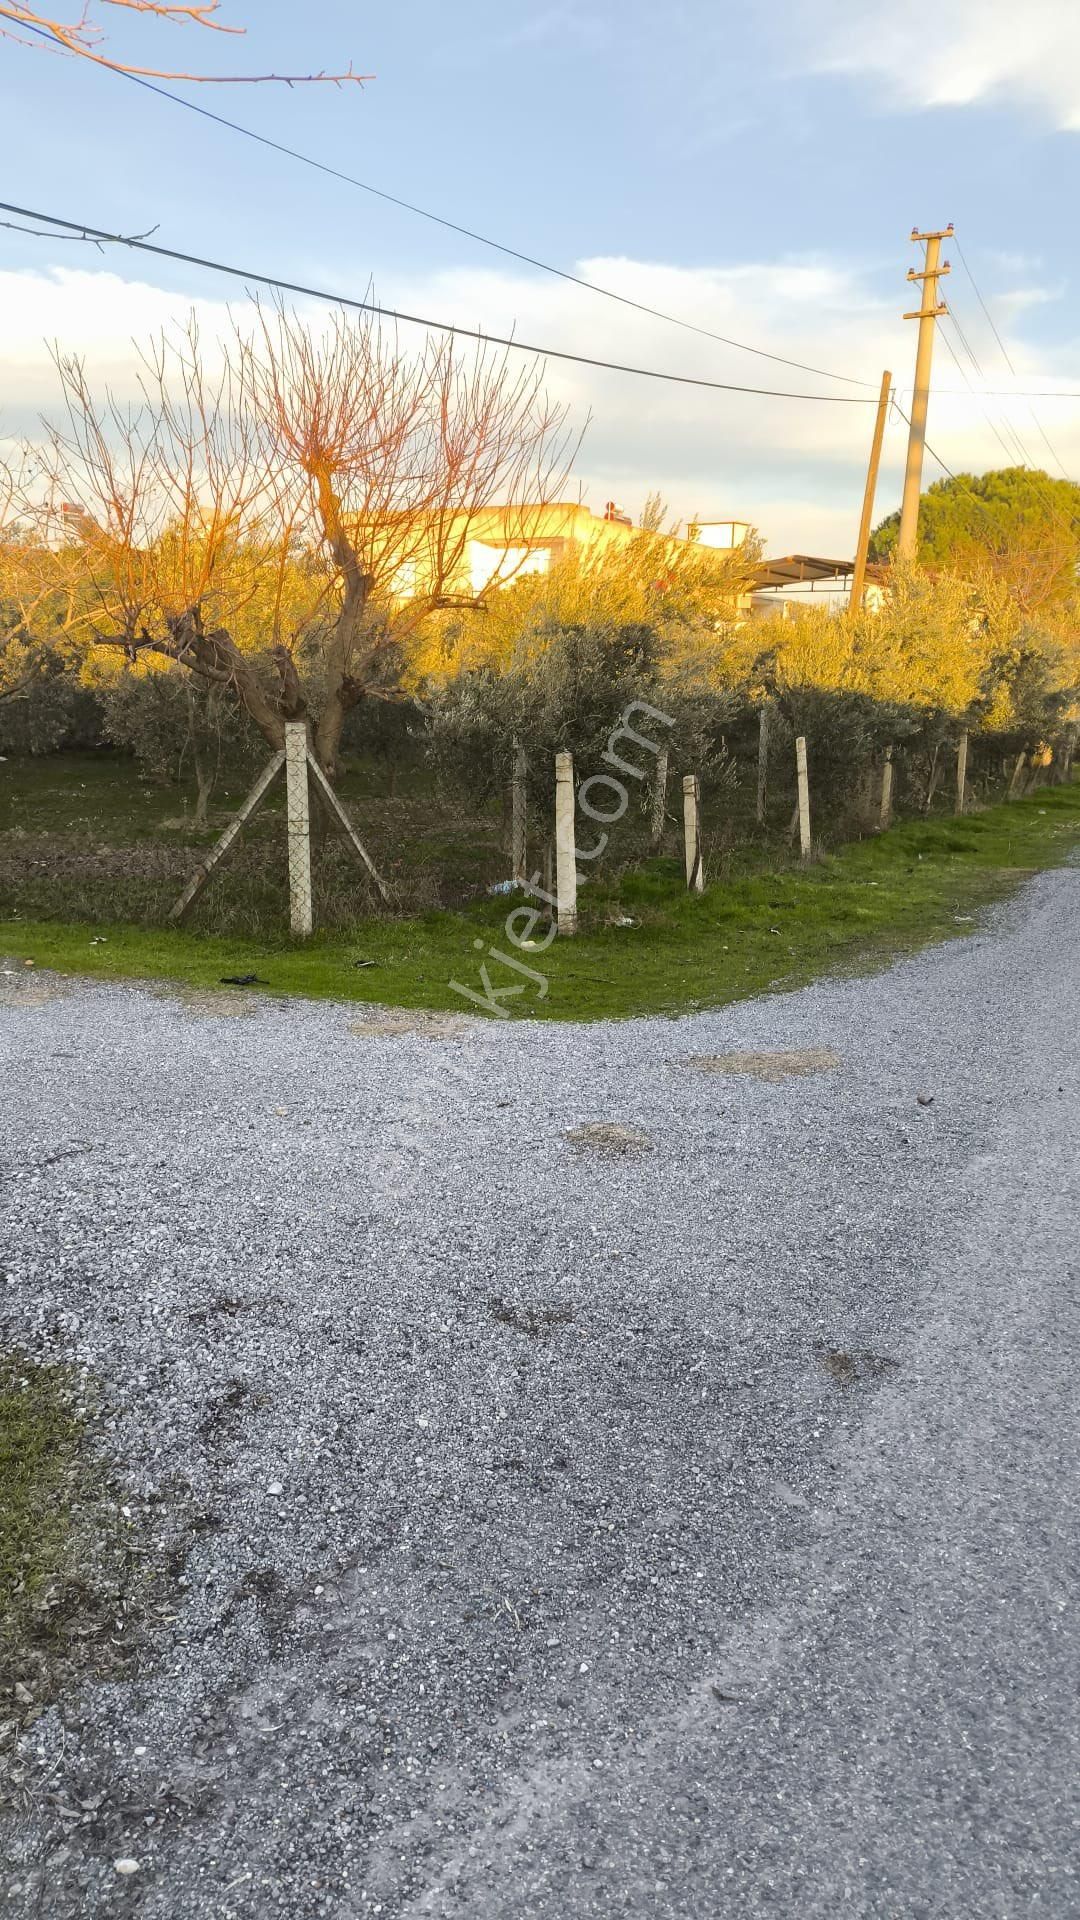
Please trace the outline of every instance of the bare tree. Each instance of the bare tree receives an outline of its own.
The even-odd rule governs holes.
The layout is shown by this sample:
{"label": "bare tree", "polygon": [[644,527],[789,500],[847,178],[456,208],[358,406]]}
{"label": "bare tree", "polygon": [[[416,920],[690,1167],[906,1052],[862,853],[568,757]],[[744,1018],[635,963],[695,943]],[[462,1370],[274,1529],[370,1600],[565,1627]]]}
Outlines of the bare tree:
{"label": "bare tree", "polygon": [[364,694],[397,688],[403,643],[434,611],[474,601],[468,558],[489,506],[504,501],[512,511],[502,521],[484,591],[494,590],[519,567],[536,507],[558,496],[570,466],[564,410],[547,402],[537,362],[512,372],[508,357],[480,348],[462,360],[452,340],[428,337],[419,355],[407,355],[376,323],[335,316],[329,336],[317,341],[295,318],[280,311],[263,320],[259,341],[245,352],[246,381],[269,438],[268,469],[301,477],[314,536],[333,566],[337,613],[326,652],[327,685],[316,733],[316,749],[326,765],[334,765],[346,714]]}
{"label": "bare tree", "polygon": [[40,48],[43,38],[51,40],[57,49],[115,71],[140,76],[212,84],[230,84],[280,82],[289,85],[308,82],[361,83],[372,76],[357,75],[351,67],[340,73],[319,72],[300,75],[264,74],[210,74],[140,66],[111,58],[100,50],[106,34],[96,18],[101,7],[110,6],[128,15],[147,16],[174,24],[195,25],[231,37],[244,35],[245,29],[217,21],[220,0],[203,0],[203,4],[166,4],[164,0],[86,0],[75,19],[62,19],[22,0],[0,0],[0,35]]}
{"label": "bare tree", "polygon": [[67,657],[60,645],[79,629],[79,569],[72,554],[43,538],[39,515],[29,503],[35,498],[40,463],[28,452],[18,468],[0,459],[0,702],[21,697]]}
{"label": "bare tree", "polygon": [[[207,681],[233,689],[271,746],[281,746],[286,718],[307,717],[319,762],[334,773],[345,717],[364,697],[398,697],[408,639],[436,610],[471,600],[470,549],[489,507],[509,500],[517,511],[500,515],[495,581],[522,563],[516,531],[563,487],[572,454],[563,410],[547,402],[538,364],[512,371],[507,357],[481,348],[463,361],[451,340],[429,340],[409,354],[373,320],[337,315],[318,337],[293,313],[262,314],[253,337],[235,334],[213,374],[195,328],[158,341],[142,358],[142,405],[133,409],[96,395],[81,361],[59,357],[69,423],[53,437],[52,486],[80,512],[81,550],[94,637],[135,659],[145,650],[174,659]],[[258,594],[276,680],[236,641],[236,617]]]}

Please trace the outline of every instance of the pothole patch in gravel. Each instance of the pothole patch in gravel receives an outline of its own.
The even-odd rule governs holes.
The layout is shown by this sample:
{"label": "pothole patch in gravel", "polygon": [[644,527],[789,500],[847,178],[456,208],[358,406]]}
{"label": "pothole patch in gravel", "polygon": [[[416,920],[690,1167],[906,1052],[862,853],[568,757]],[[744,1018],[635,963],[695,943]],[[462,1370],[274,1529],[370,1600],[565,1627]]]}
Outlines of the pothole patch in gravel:
{"label": "pothole patch in gravel", "polygon": [[652,1140],[644,1130],[612,1122],[596,1122],[581,1125],[568,1131],[564,1137],[575,1146],[611,1156],[644,1155],[652,1150]]}
{"label": "pothole patch in gravel", "polygon": [[209,1399],[199,1424],[199,1435],[205,1441],[211,1443],[235,1434],[239,1429],[245,1414],[258,1411],[271,1404],[270,1396],[257,1394],[245,1380],[234,1377],[225,1390]]}
{"label": "pothole patch in gravel", "polygon": [[0,1007],[21,1008],[36,1008],[49,1004],[70,991],[70,982],[54,976],[42,976],[22,967],[3,966],[0,970]]}
{"label": "pothole patch in gravel", "polygon": [[385,1008],[378,1007],[349,1023],[349,1032],[356,1037],[395,1037],[417,1034],[434,1039],[460,1038],[466,1030],[466,1022],[452,1015],[444,1015],[417,1010]]}
{"label": "pothole patch in gravel", "polygon": [[172,984],[164,986],[155,986],[152,990],[155,998],[169,1001],[179,1006],[195,1019],[249,1017],[253,1015],[258,1004],[257,997],[247,993],[227,993],[211,988],[202,988],[180,984]]}
{"label": "pothole patch in gravel", "polygon": [[779,1084],[789,1079],[809,1076],[839,1068],[842,1063],[839,1055],[829,1048],[807,1048],[802,1049],[767,1051],[738,1051],[717,1055],[690,1056],[684,1064],[699,1072],[716,1075],[749,1076],[771,1084]]}
{"label": "pothole patch in gravel", "polygon": [[559,1327],[570,1324],[577,1318],[574,1307],[568,1304],[554,1304],[543,1306],[508,1301],[500,1296],[492,1296],[489,1302],[490,1313],[496,1321],[532,1338],[539,1338]]}
{"label": "pothole patch in gravel", "polygon": [[894,1358],[867,1350],[848,1350],[831,1347],[820,1347],[815,1350],[815,1358],[822,1369],[835,1383],[846,1387],[858,1384],[877,1383],[894,1375],[899,1371],[899,1362]]}
{"label": "pothole patch in gravel", "polygon": [[193,1324],[201,1324],[218,1315],[231,1319],[254,1312],[259,1313],[272,1308],[279,1308],[285,1304],[281,1294],[267,1294],[259,1297],[244,1297],[220,1295],[205,1304],[191,1309],[187,1314],[187,1320]]}

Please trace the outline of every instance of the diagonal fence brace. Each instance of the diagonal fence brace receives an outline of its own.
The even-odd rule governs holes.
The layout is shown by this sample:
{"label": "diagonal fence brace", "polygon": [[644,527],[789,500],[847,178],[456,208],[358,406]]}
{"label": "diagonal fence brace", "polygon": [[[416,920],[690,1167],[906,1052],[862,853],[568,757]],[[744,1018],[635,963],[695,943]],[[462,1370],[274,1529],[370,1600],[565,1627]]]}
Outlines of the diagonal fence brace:
{"label": "diagonal fence brace", "polygon": [[180,921],[199,894],[217,865],[229,850],[247,822],[253,815],[285,763],[284,750],[277,752],[265,767],[238,811],[215,843],[207,857],[196,869],[184,890],[172,908],[169,917],[171,921]]}

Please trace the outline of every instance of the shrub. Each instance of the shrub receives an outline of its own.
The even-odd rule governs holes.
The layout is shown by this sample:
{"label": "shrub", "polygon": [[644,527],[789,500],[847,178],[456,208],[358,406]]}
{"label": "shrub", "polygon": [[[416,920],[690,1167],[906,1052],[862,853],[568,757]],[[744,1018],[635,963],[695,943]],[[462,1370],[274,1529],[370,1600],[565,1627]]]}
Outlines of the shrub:
{"label": "shrub", "polygon": [[197,796],[193,825],[199,828],[206,826],[210,799],[224,769],[253,765],[266,757],[267,748],[241,710],[223,688],[209,687],[177,668],[129,669],[102,680],[99,689],[108,739],[130,750],[147,776],[166,784],[178,784],[187,773],[194,776]]}

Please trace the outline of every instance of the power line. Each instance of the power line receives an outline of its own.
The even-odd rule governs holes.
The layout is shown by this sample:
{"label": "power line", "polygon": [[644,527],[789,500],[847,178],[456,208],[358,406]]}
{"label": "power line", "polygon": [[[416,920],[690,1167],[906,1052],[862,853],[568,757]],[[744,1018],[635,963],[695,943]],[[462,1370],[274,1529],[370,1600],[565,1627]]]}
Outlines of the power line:
{"label": "power line", "polygon": [[[1009,445],[977,393],[943,325],[940,330],[941,339],[963,381],[967,391],[975,400],[1010,464],[1019,457],[1021,464],[1033,465],[1016,435],[1012,434],[1014,445]],[[985,382],[985,376],[962,325],[951,296],[941,308],[942,317],[950,321],[978,379]],[[927,248],[924,242],[923,252],[926,257]]]}
{"label": "power line", "polygon": [[[1021,467],[1027,470],[1036,495],[1047,509],[1054,525],[1071,533],[1075,526],[1075,520],[1067,527],[1049,490],[1049,476],[1044,476],[1048,484],[1043,485],[1035,461],[1009,414],[1002,409],[1001,424],[1008,436],[1007,440],[973,386],[969,377],[954,349],[947,332],[942,328],[941,337],[968,390],[978,405],[1007,459],[1011,462],[1018,459]],[[985,373],[956,311],[955,302],[950,298],[946,305],[946,316],[950,321],[978,379],[985,383]],[[964,261],[966,273],[989,320],[989,314],[969,269]],[[993,328],[996,339],[1005,351],[995,328]],[[1033,409],[1029,408],[1033,419],[1038,424]],[[1014,371],[1006,353],[1007,364]]]}
{"label": "power line", "polygon": [[8,203],[0,202],[0,212],[61,229],[92,244],[113,244],[268,287],[294,295],[451,335],[546,359],[553,359],[701,389],[832,404],[873,405],[872,397],[815,394],[751,387],[617,362],[552,347],[546,347],[382,306],[375,302],[358,299],[182,251]]}
{"label": "power line", "polygon": [[[873,383],[809,365],[716,332],[619,293],[496,240],[373,185],[175,93],[143,77],[111,67],[113,72],[170,102],[320,172],[484,246],[613,302],[725,345],[788,367],[848,384],[869,387]],[[29,28],[48,42],[55,37],[43,28]]]}
{"label": "power line", "polygon": [[[972,490],[960,476],[953,472],[928,442],[924,440],[925,449],[938,466],[966,497],[979,507],[997,529],[999,525],[998,519],[987,502]],[[910,426],[910,421],[893,393],[892,404],[902,419]],[[1051,511],[1054,518],[1061,524],[1051,502]]]}
{"label": "power line", "polygon": [[[1019,456],[1021,463],[1030,467],[1034,464],[1016,434],[1012,433],[1013,445],[1009,445],[989,411],[982,403],[953,346],[948,334],[943,327],[941,337],[949,354],[958,370],[968,392],[978,405],[984,417],[1010,464]],[[947,316],[951,321],[977,372],[981,377],[981,369],[968,343],[950,301]]]}
{"label": "power line", "polygon": [[[1009,413],[1003,408],[1001,414],[1001,423],[1012,444],[1011,451],[984,407],[983,412],[996,436],[1010,459],[1019,456],[1020,463],[1035,472],[1036,463]],[[972,347],[956,312],[954,303],[949,300],[949,315],[964,349],[979,380],[985,382],[985,373]],[[1049,496],[1043,494],[1044,499],[1049,503]],[[964,374],[966,384],[971,385]],[[1040,488],[1036,485],[1036,491],[1041,492]]]}
{"label": "power line", "polygon": [[[993,518],[989,506],[966,485],[965,481],[952,471],[925,438],[924,441],[925,449],[945,474],[951,480],[990,517]],[[895,391],[890,402],[906,425],[910,428],[910,419],[895,397]]]}
{"label": "power line", "polygon": [[[1016,369],[990,311],[964,255],[962,248],[957,240],[956,247],[959,258],[999,349],[1011,374],[1017,378]],[[1045,445],[1066,479],[1070,477],[1065,467],[1033,409],[1029,405],[1028,409],[1035,425]],[[1017,394],[1018,399],[1027,397]]]}
{"label": "power line", "polygon": [[975,281],[960,244],[957,239],[956,250],[995,340],[1010,372],[1016,375],[1016,370],[986,303]]}
{"label": "power line", "polygon": [[[1046,432],[1034,410],[1028,403],[1028,409],[1036,428],[1048,451],[1060,470],[1063,478],[1067,481],[1071,481],[1071,477],[1061,458]],[[1027,396],[1016,396],[1021,399]]]}
{"label": "power line", "polygon": [[[311,168],[489,248],[592,293],[711,340],[794,369],[869,388],[873,383],[800,362],[715,332],[586,279],[384,190],[173,92],[146,78],[111,66],[108,70],[179,106]],[[1080,390],[1039,390],[1032,392],[987,390],[985,398],[1059,400],[1080,399]],[[958,255],[1010,371],[1019,378],[959,244],[952,235]],[[1032,416],[1043,440],[1067,479],[1069,475],[1033,412]],[[27,21],[24,29],[55,45],[55,35]],[[956,393],[937,388],[938,397],[960,397]],[[752,392],[760,390],[732,388]]]}
{"label": "power line", "polygon": [[[1026,391],[985,389],[983,398],[1026,400],[1038,399],[1043,400],[1073,400],[1080,399],[1080,390],[1048,390]],[[959,390],[941,388],[935,385],[934,390],[934,398],[951,397],[963,397]],[[910,384],[898,386],[897,391],[911,391]]]}
{"label": "power line", "polygon": [[[1019,457],[1020,463],[1027,471],[1036,495],[1048,511],[1054,525],[1070,537],[1075,533],[1076,517],[1065,520],[1050,490],[1051,482],[1048,474],[1039,479],[1039,470],[1029,450],[1008,414],[1002,410],[1001,422],[1012,443],[1010,447],[987,409],[980,404],[980,408],[1009,460]],[[970,344],[950,301],[948,314],[978,377],[984,378],[982,367]],[[942,336],[969,389],[978,402],[978,396],[953,350],[946,333]]]}

